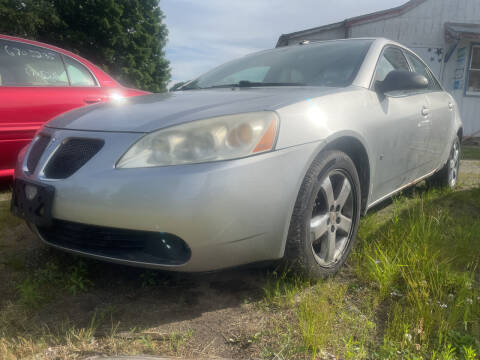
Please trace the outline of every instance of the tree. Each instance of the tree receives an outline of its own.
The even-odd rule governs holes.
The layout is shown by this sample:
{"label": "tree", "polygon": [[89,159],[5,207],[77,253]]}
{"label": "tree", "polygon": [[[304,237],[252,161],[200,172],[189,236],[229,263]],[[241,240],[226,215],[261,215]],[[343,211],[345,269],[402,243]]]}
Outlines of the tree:
{"label": "tree", "polygon": [[58,23],[58,19],[56,16],[56,12],[52,1],[38,0],[0,0],[0,34],[4,34],[23,37],[34,38],[38,37],[37,29],[43,28],[47,24]]}
{"label": "tree", "polygon": [[163,20],[164,16],[159,6],[159,0],[0,0],[0,33],[9,33],[49,43],[77,53],[100,66],[123,84],[155,92],[165,91],[170,77],[170,68],[164,52],[168,32]]}

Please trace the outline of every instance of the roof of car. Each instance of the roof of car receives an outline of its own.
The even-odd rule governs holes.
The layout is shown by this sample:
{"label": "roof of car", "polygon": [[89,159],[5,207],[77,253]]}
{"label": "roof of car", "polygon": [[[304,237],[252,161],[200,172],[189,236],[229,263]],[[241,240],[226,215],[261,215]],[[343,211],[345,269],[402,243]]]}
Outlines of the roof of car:
{"label": "roof of car", "polygon": [[70,56],[83,59],[77,55],[71,52],[61,48],[45,43],[27,39],[23,38],[6,35],[0,34],[0,39],[1,39],[20,42],[41,47],[46,48],[57,51]]}

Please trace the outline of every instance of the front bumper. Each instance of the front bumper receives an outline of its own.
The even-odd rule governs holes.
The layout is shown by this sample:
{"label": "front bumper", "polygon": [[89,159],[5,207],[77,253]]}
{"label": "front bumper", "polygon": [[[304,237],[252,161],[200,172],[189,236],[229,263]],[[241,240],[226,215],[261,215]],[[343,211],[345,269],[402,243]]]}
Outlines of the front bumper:
{"label": "front bumper", "polygon": [[[62,130],[45,128],[43,132],[47,133],[58,142],[70,137],[102,138],[105,142],[105,147],[73,175],[63,180],[48,180],[42,174],[42,167],[49,158],[54,147],[49,145],[40,159],[37,170],[29,176],[24,170],[25,151],[20,154],[15,173],[16,178],[46,183],[55,187],[52,215],[55,219],[84,224],[123,229],[173,234],[185,241],[191,251],[191,256],[185,264],[177,265],[134,261],[105,256],[94,251],[80,251],[52,244],[65,250],[110,261],[138,266],[185,271],[207,271],[260,261],[278,259],[283,256],[290,219],[298,192],[306,170],[322,143],[312,143],[237,160],[198,164],[136,169],[116,169],[115,164],[129,144],[133,144],[143,134],[133,133],[108,133]],[[37,231],[37,235],[45,242],[50,242]]]}

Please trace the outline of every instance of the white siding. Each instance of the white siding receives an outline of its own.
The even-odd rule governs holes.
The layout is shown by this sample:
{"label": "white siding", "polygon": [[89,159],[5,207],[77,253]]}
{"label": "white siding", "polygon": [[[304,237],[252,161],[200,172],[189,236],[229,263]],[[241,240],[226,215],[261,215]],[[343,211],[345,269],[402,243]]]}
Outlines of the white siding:
{"label": "white siding", "polygon": [[296,37],[292,37],[288,39],[288,45],[297,44],[303,40],[318,41],[336,39],[345,37],[345,32],[344,27],[340,27],[320,32],[314,33],[307,35],[301,35]]}
{"label": "white siding", "polygon": [[444,22],[457,22],[476,23],[480,22],[480,0],[427,0],[427,1],[401,15],[390,18],[352,26],[350,30],[350,37],[369,37],[382,36],[399,42],[412,47],[419,46],[444,47]]}

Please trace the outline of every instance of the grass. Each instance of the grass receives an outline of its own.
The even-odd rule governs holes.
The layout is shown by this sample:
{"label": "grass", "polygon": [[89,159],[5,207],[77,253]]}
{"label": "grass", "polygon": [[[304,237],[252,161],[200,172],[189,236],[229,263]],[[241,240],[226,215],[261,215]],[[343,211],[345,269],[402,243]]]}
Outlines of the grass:
{"label": "grass", "polygon": [[461,192],[431,192],[415,199],[409,207],[400,213],[395,213],[390,222],[379,226],[375,219],[375,214],[364,220],[359,236],[361,240],[353,258],[356,275],[364,282],[376,287],[378,303],[384,302],[389,309],[383,339],[385,346],[381,349],[391,356],[391,347],[405,355],[429,357],[454,348],[457,356],[463,358],[468,350],[480,353],[480,297],[479,275],[480,255],[480,189]]}
{"label": "grass", "polygon": [[20,219],[10,214],[10,202],[8,201],[0,201],[0,235],[2,235],[7,229],[11,229],[16,226],[21,224],[22,222]]}
{"label": "grass", "polygon": [[17,286],[19,302],[25,305],[29,308],[37,308],[49,301],[55,299],[58,295],[67,294],[75,295],[88,290],[93,284],[89,277],[87,266],[84,261],[78,259],[74,264],[66,264],[58,262],[47,262],[44,266],[37,269]]}
{"label": "grass", "polygon": [[[214,294],[208,306],[199,311],[185,291],[190,287],[189,281],[170,301],[178,306],[168,313],[157,313],[156,297],[167,296],[179,287],[178,283],[153,271],[121,270],[134,280],[123,287],[116,282],[127,277],[111,277],[102,271],[108,266],[62,254],[44,254],[37,259],[21,256],[12,256],[2,262],[11,275],[6,283],[8,296],[0,298],[0,359],[60,359],[81,358],[93,355],[122,355],[143,354],[197,357],[209,356],[276,359],[407,359],[472,360],[480,357],[480,193],[478,174],[466,174],[465,179],[476,186],[461,186],[455,191],[427,191],[423,188],[395,198],[390,206],[371,212],[362,220],[356,245],[346,265],[336,277],[316,282],[289,270],[269,270],[259,280],[262,293],[256,297],[255,290],[243,293],[223,291]],[[93,295],[103,298],[93,309],[76,314],[80,319],[63,318],[49,325],[43,322],[32,325],[31,319],[43,314],[55,315],[57,306],[64,301],[71,304]],[[152,321],[142,323],[135,317],[126,328],[119,320],[125,309],[112,298],[132,288],[134,295],[127,305],[140,314],[141,308],[136,299],[155,292],[150,299]],[[206,335],[199,334],[191,327],[208,313],[215,311],[223,314]],[[10,216],[7,207],[0,201],[0,233],[18,225],[18,221]],[[242,309],[236,319],[228,318],[228,312],[237,307]],[[240,324],[243,332],[229,332],[233,322]],[[218,308],[214,305],[222,296],[230,300]],[[223,347],[229,349],[226,356],[216,350]],[[247,321],[252,313],[258,324]],[[220,342],[214,338],[219,332],[222,337]],[[166,330],[160,326],[163,321],[167,324]],[[238,297],[238,306],[231,302]],[[184,324],[173,328],[173,323]],[[214,290],[206,286],[208,293]]]}
{"label": "grass", "polygon": [[463,145],[462,148],[462,159],[467,160],[480,160],[480,146],[470,145]]}
{"label": "grass", "polygon": [[438,191],[424,192],[408,197],[397,197],[386,217],[384,212],[371,213],[362,221],[357,245],[349,261],[349,269],[343,271],[343,275],[308,286],[308,282],[293,275],[276,276],[275,284],[269,284],[265,289],[265,301],[271,306],[285,305],[293,311],[294,322],[277,329],[275,336],[280,339],[287,334],[298,334],[287,358],[322,358],[330,354],[347,359],[478,359],[480,349],[480,188],[461,191]]}

